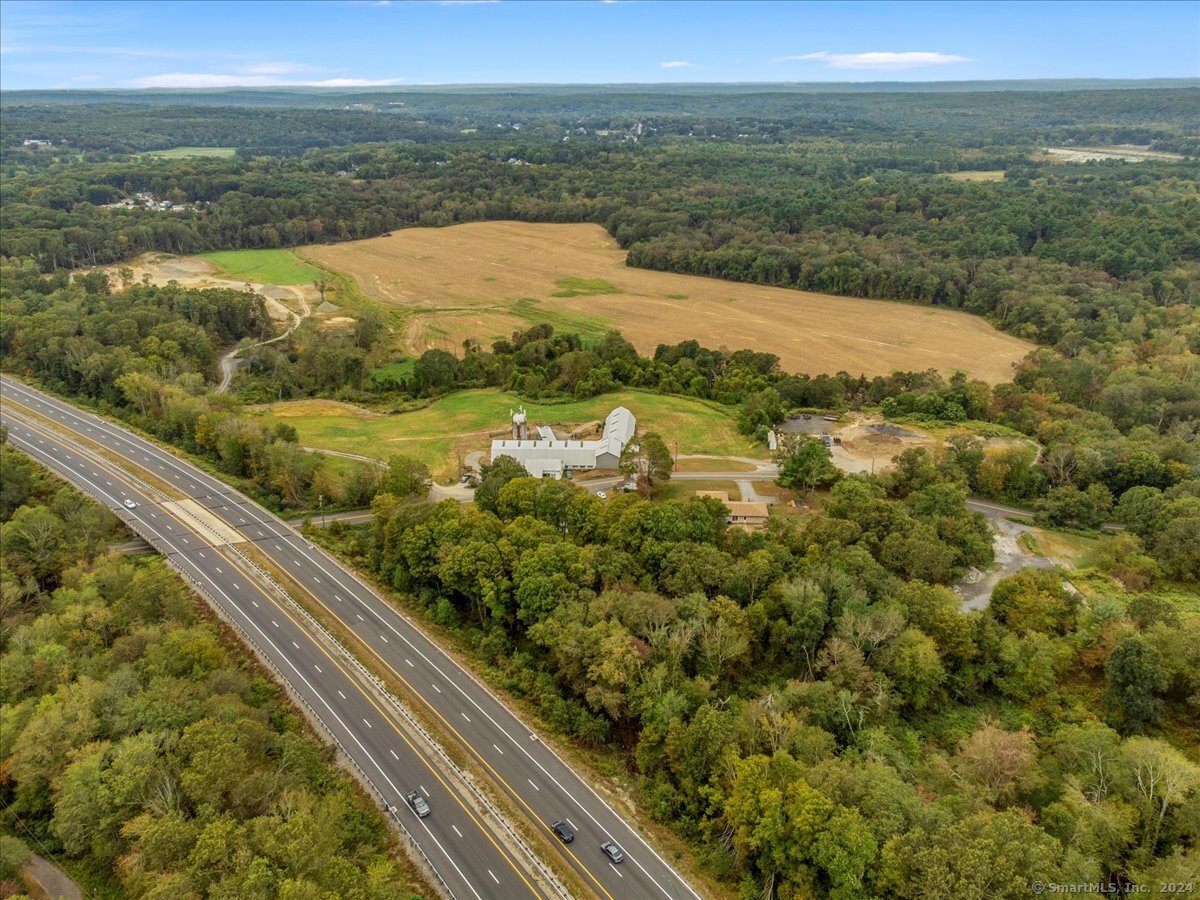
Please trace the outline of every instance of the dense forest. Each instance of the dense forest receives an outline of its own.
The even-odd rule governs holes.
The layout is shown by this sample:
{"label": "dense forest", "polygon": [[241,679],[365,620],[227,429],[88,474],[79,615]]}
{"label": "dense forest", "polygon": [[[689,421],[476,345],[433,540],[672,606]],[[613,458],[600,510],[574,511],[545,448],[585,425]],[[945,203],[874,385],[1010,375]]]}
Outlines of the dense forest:
{"label": "dense forest", "polygon": [[625,749],[643,809],[693,842],[710,870],[741,885],[743,897],[1023,897],[1030,880],[1151,884],[1196,872],[1200,767],[1176,746],[1193,748],[1200,697],[1200,622],[1153,593],[1125,593],[1116,580],[1084,599],[1056,572],[1026,571],[1000,582],[987,611],[963,613],[957,596],[945,587],[966,566],[990,561],[990,531],[980,515],[966,510],[964,477],[916,460],[883,477],[851,477],[836,483],[822,512],[801,529],[773,517],[767,531],[752,535],[725,526],[725,510],[717,500],[647,501],[629,493],[605,502],[567,482],[531,480],[520,465],[502,456],[486,472],[473,509],[448,501],[433,506],[379,493],[373,524],[315,536],[408,596],[431,620],[455,632],[506,689],[531,701],[551,727],[607,754]]}
{"label": "dense forest", "polygon": [[392,141],[476,143],[513,129],[556,141],[597,131],[629,133],[641,122],[640,138],[649,141],[684,138],[758,140],[779,143],[822,137],[859,141],[949,138],[969,146],[1012,145],[1032,141],[1073,144],[1150,143],[1157,149],[1190,152],[1197,148],[1194,111],[1198,86],[1196,79],[1164,79],[1152,82],[1059,81],[852,85],[848,84],[712,85],[626,85],[600,90],[590,86],[461,88],[347,91],[263,90],[203,91],[9,91],[0,96],[7,127],[0,141],[6,160],[28,139],[48,140],[72,153],[120,154],[185,146],[236,147],[245,154],[297,154],[309,148]]}
{"label": "dense forest", "polygon": [[212,392],[219,353],[246,337],[259,338],[272,332],[261,297],[251,292],[128,285],[113,291],[101,273],[72,278],[64,272],[47,278],[27,264],[0,268],[0,355],[7,370],[36,376],[47,387],[93,404],[100,412],[113,413],[150,434],[196,454],[273,509],[309,507],[320,494],[354,506],[369,502],[377,479],[373,467],[355,464],[334,469],[331,461],[299,449],[294,431],[286,428],[271,430],[240,417],[238,402]]}
{"label": "dense forest", "polygon": [[239,642],[157,557],[131,558],[105,552],[109,543],[124,541],[125,531],[113,515],[34,465],[28,457],[0,442],[0,529],[3,567],[0,571],[0,748],[0,827],[36,852],[73,859],[96,889],[128,897],[352,897],[403,900],[422,887],[394,861],[389,830],[379,812],[348,776],[334,769],[331,751],[308,733],[302,717]]}
{"label": "dense forest", "polygon": [[[192,104],[107,97],[85,103],[4,102],[0,351],[5,368],[116,416],[196,456],[276,508],[305,508],[318,496],[375,510],[372,523],[312,535],[367,571],[471,654],[497,684],[527,700],[549,728],[627,766],[641,808],[685,837],[707,869],[748,898],[1023,896],[1030,880],[1146,885],[1195,879],[1200,828],[1200,622],[1188,604],[1200,575],[1200,214],[1195,87],[1135,91],[653,94],[375,92],[329,100],[211,96]],[[271,330],[261,298],[249,292],[158,287],[65,270],[128,259],[140,252],[289,246],[490,218],[600,223],[629,251],[628,264],[775,285],[965,309],[1040,345],[1005,384],[990,386],[953,372],[789,373],[757,348],[712,349],[721,336],[702,335],[643,357],[617,333],[582,337],[541,324],[502,340],[400,360],[385,316],[364,307],[353,334],[329,334],[305,323],[285,342],[250,349],[230,395],[213,393],[219,354]],[[822,490],[806,518],[776,517],[757,535],[727,528],[720,503],[623,495],[604,502],[567,483],[535,481],[504,457],[486,469],[473,506],[424,503],[428,472],[400,457],[387,470],[332,466],[301,450],[287,425],[271,431],[240,414],[243,403],[326,396],[396,415],[466,387],[498,387],[544,402],[632,388],[694,397],[727,409],[745,434],[761,439],[792,410],[866,410],[939,428],[966,426],[936,452],[908,451],[882,475],[840,477],[816,443],[793,443],[778,453],[788,487]],[[963,612],[950,584],[993,560],[990,528],[965,505],[969,494],[1030,507],[1041,525],[1087,531],[1119,521],[1077,572],[1027,570],[1001,581],[987,610]],[[42,658],[74,658],[56,629],[78,599],[116,611],[121,601],[105,587],[154,568],[103,559],[81,566],[78,540],[16,583],[22,678],[50,677]],[[1066,163],[1044,157],[1046,145],[1145,143],[1194,158]],[[78,531],[48,494],[9,493],[7,468],[0,492],[5,517],[59,515],[62,534]],[[35,797],[46,823],[62,772],[97,778],[109,756],[48,763]],[[195,143],[237,148],[230,159],[157,159],[140,153]],[[91,831],[88,840],[120,860],[139,833]],[[178,212],[106,207],[139,191],[183,206]],[[110,657],[89,649],[88,690],[114,676]],[[280,701],[232,686],[253,722]],[[1001,181],[952,180],[953,172],[1002,171]],[[136,626],[207,628],[192,619]],[[325,797],[298,773],[295,789]]]}

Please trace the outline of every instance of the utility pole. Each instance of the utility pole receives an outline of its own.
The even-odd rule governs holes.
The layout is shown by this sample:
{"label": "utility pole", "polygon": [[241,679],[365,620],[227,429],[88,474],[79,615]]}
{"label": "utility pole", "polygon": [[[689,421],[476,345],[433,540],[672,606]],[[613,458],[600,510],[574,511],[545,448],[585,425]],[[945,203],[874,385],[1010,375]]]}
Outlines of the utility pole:
{"label": "utility pole", "polygon": [[319,512],[321,519],[321,524],[323,528],[325,525],[325,518],[323,512],[323,506],[324,498],[322,494],[318,494],[318,502]]}

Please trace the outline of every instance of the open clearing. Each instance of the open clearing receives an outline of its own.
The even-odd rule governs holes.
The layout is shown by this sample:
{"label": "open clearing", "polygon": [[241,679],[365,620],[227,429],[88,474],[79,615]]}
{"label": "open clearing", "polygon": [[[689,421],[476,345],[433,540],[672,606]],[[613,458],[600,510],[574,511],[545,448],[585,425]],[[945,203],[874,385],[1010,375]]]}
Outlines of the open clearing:
{"label": "open clearing", "polygon": [[230,278],[253,282],[283,286],[308,285],[323,274],[307,265],[290,250],[276,249],[246,250],[222,251],[203,254],[199,257],[211,262]]}
{"label": "open clearing", "polygon": [[[173,281],[186,288],[221,288],[243,291],[247,282],[258,293],[264,296],[269,316],[278,322],[289,322],[293,315],[303,315],[319,301],[317,290],[307,283],[279,284],[260,281],[256,278],[238,277],[229,275],[206,257],[183,257],[157,253],[145,253],[125,263],[100,268],[109,274],[111,284],[120,285],[119,269],[130,268],[136,283],[148,279],[151,284],[164,285]],[[286,251],[265,251],[282,253]]]}
{"label": "open clearing", "polygon": [[980,170],[978,171],[959,171],[951,173],[947,173],[946,177],[953,181],[966,182],[994,182],[1003,181],[1005,176],[1004,170]]}
{"label": "open clearing", "polygon": [[303,248],[315,261],[353,276],[363,294],[409,312],[405,349],[416,354],[433,346],[458,352],[467,337],[486,343],[543,320],[596,338],[616,327],[645,354],[660,344],[696,339],[707,346],[775,352],[787,371],[886,374],[894,370],[961,369],[992,384],[1010,380],[1013,367],[1033,346],[996,330],[979,317],[949,310],[827,295],[630,268],[625,266],[625,252],[599,225],[486,222],[441,228],[407,229],[386,237]]}
{"label": "open clearing", "polygon": [[217,158],[228,158],[236,155],[236,148],[230,147],[177,147],[166,150],[148,152],[144,155],[152,157],[169,159],[198,157]]}
{"label": "open clearing", "polygon": [[1164,151],[1155,151],[1146,146],[1132,145],[1115,145],[1107,147],[1079,147],[1045,148],[1044,152],[1054,161],[1069,162],[1083,162],[1093,160],[1116,159],[1132,162],[1138,162],[1150,159],[1175,161],[1185,159],[1185,155]]}
{"label": "open clearing", "polygon": [[491,438],[511,436],[509,410],[524,404],[531,423],[553,425],[561,437],[576,433],[582,437],[591,426],[597,428],[613,406],[624,405],[636,415],[640,431],[657,431],[679,453],[710,453],[724,455],[757,456],[762,451],[737,432],[733,417],[720,409],[686,398],[633,391],[624,391],[564,404],[537,404],[520,400],[516,395],[495,390],[471,390],[455,393],[422,409],[394,415],[378,415],[348,404],[303,400],[247,408],[250,414],[269,422],[284,421],[296,428],[301,445],[381,458],[400,453],[424,461],[437,478],[457,474],[458,455],[489,448]]}

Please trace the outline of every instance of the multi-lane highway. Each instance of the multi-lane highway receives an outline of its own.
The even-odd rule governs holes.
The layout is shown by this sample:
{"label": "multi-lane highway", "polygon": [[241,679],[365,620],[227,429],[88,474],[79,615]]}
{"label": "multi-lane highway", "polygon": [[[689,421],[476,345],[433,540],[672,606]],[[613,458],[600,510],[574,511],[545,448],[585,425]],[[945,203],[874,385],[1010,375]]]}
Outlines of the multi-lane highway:
{"label": "multi-lane highway", "polygon": [[[16,404],[6,395],[0,405],[0,417],[9,430],[9,442],[76,484],[125,518],[232,621],[287,681],[290,687],[373,785],[421,849],[446,888],[457,898],[550,897],[523,855],[505,846],[505,838],[497,824],[473,808],[470,797],[421,741],[406,730],[401,716],[360,677],[351,663],[327,645],[299,612],[261,580],[257,572],[195,519],[179,509],[151,485],[130,477],[131,466],[117,464],[34,416]],[[419,790],[436,814],[420,819],[409,808],[405,796]],[[55,416],[48,406],[39,412]]]}
{"label": "multi-lane highway", "polygon": [[[278,667],[352,757],[359,747],[360,766],[380,791],[406,815],[403,793],[427,788],[434,814],[421,821],[410,815],[404,822],[453,892],[460,897],[545,896],[530,867],[456,791],[451,778],[443,783],[419,747],[406,747],[403,730],[346,669],[346,664],[325,652],[310,633],[312,626],[267,590],[253,588],[246,556],[261,555],[291,594],[354,638],[349,649],[408,688],[412,698],[550,841],[591,892],[605,899],[700,897],[615,810],[493,694],[410,621],[354,575],[275,516],[194,465],[119,426],[5,377],[0,382],[0,417],[10,428],[10,442],[73,480],[103,503],[137,518],[154,544],[211,596],[260,647],[278,655]],[[549,828],[557,819],[570,823],[577,839],[562,845]],[[623,864],[612,864],[599,848],[605,840],[615,841],[626,854]],[[102,448],[123,461],[118,468],[87,447]],[[41,427],[34,416],[44,419],[53,427]],[[139,505],[127,510],[125,498]]]}

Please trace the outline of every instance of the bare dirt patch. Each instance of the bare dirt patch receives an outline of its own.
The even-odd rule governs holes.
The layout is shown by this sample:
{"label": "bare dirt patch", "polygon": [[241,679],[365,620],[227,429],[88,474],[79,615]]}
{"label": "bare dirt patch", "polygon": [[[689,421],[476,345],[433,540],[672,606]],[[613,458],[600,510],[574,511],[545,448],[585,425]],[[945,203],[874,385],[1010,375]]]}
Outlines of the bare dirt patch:
{"label": "bare dirt patch", "polygon": [[[244,290],[248,282],[227,278],[213,263],[198,257],[182,257],[156,253],[145,253],[124,264],[100,267],[109,277],[113,285],[120,285],[119,269],[126,266],[132,270],[134,282],[141,282],[148,277],[150,283],[161,286],[173,281],[186,288],[214,288]],[[312,285],[293,285],[287,286],[251,283],[250,287],[265,298],[268,312],[273,320],[288,321],[292,313],[305,314],[305,302],[315,305],[320,296]]]}
{"label": "bare dirt patch", "polygon": [[[540,320],[595,336],[616,327],[645,354],[661,343],[692,339],[731,350],[750,348],[777,353],[789,371],[886,374],[894,370],[961,369],[992,384],[1009,380],[1014,366],[1033,346],[996,330],[980,318],[955,311],[765,287],[625,267],[625,254],[600,226],[488,222],[433,229],[407,229],[386,237],[304,249],[316,261],[354,276],[362,293],[411,312],[405,343],[413,353],[435,346],[458,352],[465,337],[487,342]],[[603,293],[583,294],[561,288],[563,281],[611,285]]]}

